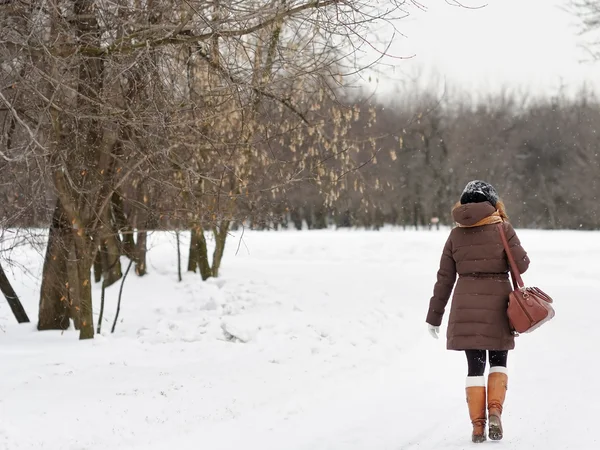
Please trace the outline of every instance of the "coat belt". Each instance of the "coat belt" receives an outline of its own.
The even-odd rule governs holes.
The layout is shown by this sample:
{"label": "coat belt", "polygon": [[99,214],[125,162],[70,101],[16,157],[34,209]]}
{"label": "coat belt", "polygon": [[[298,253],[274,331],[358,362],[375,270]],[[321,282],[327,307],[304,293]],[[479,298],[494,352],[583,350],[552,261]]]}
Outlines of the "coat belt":
{"label": "coat belt", "polygon": [[480,272],[482,273],[471,273],[459,274],[459,277],[468,278],[482,278],[503,279],[508,279],[508,273],[486,273]]}

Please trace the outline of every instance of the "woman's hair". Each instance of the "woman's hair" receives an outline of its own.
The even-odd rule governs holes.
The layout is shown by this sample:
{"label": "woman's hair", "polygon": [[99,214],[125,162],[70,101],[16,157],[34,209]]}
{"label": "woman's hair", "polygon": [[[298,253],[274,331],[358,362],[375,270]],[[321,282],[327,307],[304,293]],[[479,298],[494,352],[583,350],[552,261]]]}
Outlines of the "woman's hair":
{"label": "woman's hair", "polygon": [[498,200],[496,204],[496,210],[499,212],[500,216],[504,221],[508,221],[509,218],[506,212],[504,203],[500,200]]}

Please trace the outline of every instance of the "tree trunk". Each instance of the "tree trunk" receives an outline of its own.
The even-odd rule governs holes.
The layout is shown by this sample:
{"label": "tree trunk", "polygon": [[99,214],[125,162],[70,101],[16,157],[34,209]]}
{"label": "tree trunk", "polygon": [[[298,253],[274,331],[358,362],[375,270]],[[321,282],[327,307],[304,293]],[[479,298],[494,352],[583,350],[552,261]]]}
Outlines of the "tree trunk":
{"label": "tree trunk", "polygon": [[135,257],[136,264],[135,271],[138,276],[144,276],[147,272],[146,260],[147,246],[147,231],[141,231],[143,232],[137,231],[136,254],[136,259]]}
{"label": "tree trunk", "polygon": [[314,226],[315,229],[326,229],[327,227],[327,219],[326,214],[324,208],[320,207],[317,207],[314,214],[315,215]]}
{"label": "tree trunk", "polygon": [[291,219],[294,224],[296,230],[297,230],[301,231],[302,229],[303,222],[301,214],[299,213],[297,209],[292,209],[291,215]]}
{"label": "tree trunk", "polygon": [[113,284],[122,277],[120,258],[122,245],[119,238],[117,226],[112,221],[112,215],[110,211],[111,206],[111,204],[103,215],[102,223],[98,232],[100,244],[93,263],[94,278],[96,283],[103,280],[103,285],[107,287]]}
{"label": "tree trunk", "polygon": [[150,229],[151,221],[149,203],[150,194],[144,181],[143,181],[137,185],[136,194],[141,206],[138,207],[134,225],[137,230],[135,253],[135,272],[139,277],[144,276],[147,272],[146,258],[147,246],[147,230]]}
{"label": "tree trunk", "polygon": [[94,272],[94,279],[95,283],[99,283],[102,279],[102,264],[101,253],[99,249],[96,253],[94,260],[93,268]]}
{"label": "tree trunk", "polygon": [[30,322],[30,321],[19,299],[5,273],[0,263],[0,290],[4,295],[18,323],[26,323]]}
{"label": "tree trunk", "polygon": [[119,280],[122,276],[120,260],[120,246],[115,234],[104,235],[102,239],[102,244],[99,253],[101,254],[102,270],[103,282],[107,288]]}
{"label": "tree trunk", "polygon": [[115,192],[112,196],[111,200],[115,223],[117,231],[122,234],[122,246],[123,254],[132,260],[135,259],[135,248],[136,246],[134,238],[133,229],[124,211],[123,202],[123,198],[119,193]]}
{"label": "tree trunk", "polygon": [[93,261],[92,256],[92,244],[87,237],[76,234],[74,238],[75,250],[77,261],[78,281],[80,308],[80,340],[86,339],[90,339],[94,337],[94,328],[92,303],[91,284],[90,280],[91,276],[91,269]]}
{"label": "tree trunk", "polygon": [[[80,288],[79,273],[76,254],[74,245],[70,244],[66,265],[68,281],[67,289],[68,297],[67,296],[70,312],[70,316],[73,321],[74,328],[77,330],[81,330],[81,319],[80,312],[81,308],[80,297],[81,290]],[[100,252],[96,252],[97,255]],[[100,270],[100,276],[101,274],[101,268]]]}
{"label": "tree trunk", "polygon": [[197,236],[197,246],[198,264],[202,280],[206,280],[212,276],[212,271],[208,256],[207,244],[203,229],[200,227],[198,227]]}
{"label": "tree trunk", "polygon": [[67,330],[70,323],[70,317],[68,299],[68,280],[67,261],[69,253],[69,249],[72,244],[72,232],[68,223],[65,218],[61,203],[57,201],[49,232],[47,247],[43,268],[37,330]]}
{"label": "tree trunk", "polygon": [[198,236],[196,228],[191,228],[191,236],[189,248],[188,265],[188,272],[195,272],[198,267]]}
{"label": "tree trunk", "polygon": [[213,256],[212,271],[212,277],[218,277],[221,263],[223,257],[226,240],[228,235],[230,222],[224,220],[219,227],[215,227],[213,231],[215,238],[215,248]]}
{"label": "tree trunk", "polygon": [[102,219],[98,234],[100,243],[99,247],[100,259],[102,267],[102,271],[103,283],[105,287],[109,287],[121,278],[122,274],[120,261],[121,249],[122,246],[119,238],[118,229],[114,221],[112,211],[112,204],[110,204],[102,214]]}
{"label": "tree trunk", "polygon": [[310,230],[314,229],[313,224],[313,219],[312,208],[307,208],[305,211],[305,219],[307,224],[307,228]]}

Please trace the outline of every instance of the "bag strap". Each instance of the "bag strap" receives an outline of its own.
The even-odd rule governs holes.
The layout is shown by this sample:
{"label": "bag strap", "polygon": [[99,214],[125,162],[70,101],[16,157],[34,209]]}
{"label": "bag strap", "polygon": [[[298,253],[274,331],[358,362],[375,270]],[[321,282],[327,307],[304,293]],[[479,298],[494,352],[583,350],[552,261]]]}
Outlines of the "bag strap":
{"label": "bag strap", "polygon": [[509,245],[504,228],[503,223],[499,223],[498,228],[501,238],[507,257],[509,264],[511,276],[514,288],[515,289],[524,287],[524,283],[520,274],[518,268],[511,251]]}

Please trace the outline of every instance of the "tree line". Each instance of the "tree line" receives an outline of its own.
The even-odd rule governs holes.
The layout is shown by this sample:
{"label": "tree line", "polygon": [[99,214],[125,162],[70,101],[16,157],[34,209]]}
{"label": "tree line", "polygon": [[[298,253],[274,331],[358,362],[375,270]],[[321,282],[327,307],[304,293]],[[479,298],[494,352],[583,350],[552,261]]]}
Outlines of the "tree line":
{"label": "tree line", "polygon": [[[191,213],[189,200],[197,202],[194,212],[205,216],[195,220],[208,223],[227,208],[230,222],[224,231],[243,226],[256,229],[354,227],[379,228],[386,225],[421,228],[436,223],[451,225],[451,210],[466,182],[475,178],[487,179],[496,186],[506,203],[513,222],[519,227],[553,229],[598,229],[600,222],[598,198],[600,191],[600,102],[592,91],[582,88],[576,96],[555,95],[549,98],[529,99],[522,95],[505,93],[475,101],[462,94],[450,96],[427,90],[417,93],[397,95],[399,100],[384,102],[375,97],[345,99],[345,103],[331,103],[331,111],[346,111],[356,117],[341,131],[331,123],[323,123],[323,135],[343,133],[344,145],[349,146],[347,167],[343,162],[316,160],[330,179],[324,182],[315,172],[302,166],[316,163],[306,156],[315,152],[314,143],[303,136],[281,136],[267,144],[272,154],[299,153],[306,159],[293,165],[296,173],[279,185],[283,162],[266,161],[251,183],[256,191],[252,193],[207,192],[206,184],[220,179],[200,180],[196,189],[204,189],[202,201],[182,180],[189,168],[147,167],[144,179],[133,177],[113,195],[109,207],[120,233],[107,233],[119,240],[127,256],[145,249],[143,242],[136,251],[136,243],[150,230],[186,230]],[[53,194],[43,179],[30,180],[32,173],[4,161],[5,175],[1,190],[4,200],[0,205],[2,216],[9,227],[47,227],[52,218]],[[143,259],[140,255],[136,271],[144,274]],[[192,257],[191,270],[199,267]],[[36,191],[39,183],[43,185],[42,192]]]}

